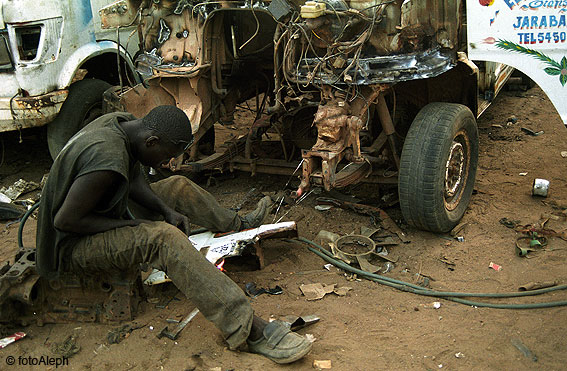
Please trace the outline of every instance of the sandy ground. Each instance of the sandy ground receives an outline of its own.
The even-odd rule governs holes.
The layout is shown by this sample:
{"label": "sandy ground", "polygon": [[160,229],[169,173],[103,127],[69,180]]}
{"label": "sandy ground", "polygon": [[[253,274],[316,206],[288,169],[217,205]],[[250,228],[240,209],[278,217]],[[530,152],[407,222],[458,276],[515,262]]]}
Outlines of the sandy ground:
{"label": "sandy ground", "polygon": [[[411,369],[548,370],[564,369],[567,361],[567,307],[521,310],[478,308],[444,300],[403,292],[365,280],[351,280],[335,268],[327,271],[322,260],[307,250],[303,244],[272,240],[265,244],[266,266],[262,271],[228,271],[228,275],[241,286],[252,281],[262,287],[282,286],[284,293],[276,296],[262,295],[251,301],[256,312],[265,318],[287,315],[319,315],[322,321],[298,332],[315,337],[313,351],[302,360],[289,366],[278,366],[260,356],[228,350],[218,331],[199,314],[175,342],[155,337],[167,318],[181,318],[194,308],[179,292],[167,308],[158,310],[154,304],[144,303],[135,323],[142,325],[119,344],[107,345],[106,336],[116,325],[78,323],[24,327],[27,337],[1,350],[0,369],[12,369],[5,364],[6,356],[53,356],[52,346],[74,334],[81,350],[69,359],[67,369],[125,370],[130,369],[163,370],[211,370],[313,369],[313,360],[330,360],[335,370]],[[555,237],[551,238],[547,247],[523,259],[515,255],[515,239],[521,235],[498,222],[505,217],[528,225],[562,210],[552,206],[567,205],[566,173],[567,159],[559,154],[567,149],[567,133],[554,109],[538,87],[525,92],[504,92],[479,120],[481,151],[475,194],[463,221],[468,224],[460,234],[465,240],[460,243],[449,235],[442,236],[416,230],[402,223],[399,208],[393,207],[386,210],[407,232],[411,243],[390,247],[390,256],[399,260],[386,276],[414,283],[420,274],[429,278],[431,289],[470,292],[516,292],[522,284],[532,281],[554,281],[566,283],[567,242]],[[41,132],[27,134],[19,145],[17,135],[4,135],[4,161],[0,170],[1,184],[9,185],[19,178],[38,181],[51,164]],[[314,194],[298,205],[280,210],[279,215],[289,211],[284,220],[297,220],[300,235],[313,240],[321,228],[343,235],[373,226],[369,217],[334,208],[325,212],[315,211],[316,200]],[[288,178],[240,173],[233,176],[217,175],[208,189],[227,207],[236,205],[252,186],[267,195],[283,189]],[[328,295],[317,301],[307,301],[299,289],[299,285],[317,282],[352,288],[346,296]],[[17,224],[1,229],[0,260],[11,260],[16,250]],[[540,296],[516,299],[490,299],[500,303],[529,303],[567,300],[566,292],[557,291]],[[531,197],[533,178],[547,178],[551,184],[549,198],[543,199]],[[376,186],[359,186],[343,191],[364,201],[380,196]],[[33,219],[26,226],[24,240],[25,246],[34,246],[35,223]],[[554,217],[545,226],[561,232],[567,228],[564,217]],[[538,358],[536,362],[522,353],[513,344],[520,342]],[[545,131],[541,136],[527,136],[519,127]],[[258,196],[244,206],[244,212],[253,208]],[[490,262],[502,265],[502,271],[489,269]],[[517,123],[506,124],[511,115],[517,118]],[[436,301],[441,303],[437,310],[432,304]]]}

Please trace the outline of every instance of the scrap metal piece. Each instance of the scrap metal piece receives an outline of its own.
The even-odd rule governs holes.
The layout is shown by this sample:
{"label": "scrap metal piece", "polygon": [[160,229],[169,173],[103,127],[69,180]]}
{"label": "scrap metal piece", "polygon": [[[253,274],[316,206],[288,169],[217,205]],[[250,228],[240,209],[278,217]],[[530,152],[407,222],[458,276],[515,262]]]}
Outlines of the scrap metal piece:
{"label": "scrap metal piece", "polygon": [[533,183],[532,194],[534,196],[548,197],[549,187],[550,183],[549,180],[536,178]]}
{"label": "scrap metal piece", "polygon": [[380,220],[384,228],[389,230],[397,235],[403,243],[409,243],[410,241],[407,236],[391,218],[385,211],[377,207],[344,201],[332,198],[324,197],[317,198],[317,204],[324,204],[336,206],[344,209],[351,210],[357,213],[377,218]]}
{"label": "scrap metal piece", "polygon": [[152,273],[144,280],[144,284],[149,286],[161,284],[168,282],[171,282],[171,280],[167,275],[165,272],[155,269],[153,269]]}
{"label": "scrap metal piece", "polygon": [[243,198],[233,209],[233,210],[237,212],[241,210],[245,203],[248,202],[257,191],[258,190],[254,187],[247,192]]}
{"label": "scrap metal piece", "polygon": [[[356,67],[346,71],[347,67],[328,73],[323,70],[318,72],[314,77],[310,75],[311,68],[320,61],[315,57],[303,58],[300,62],[297,75],[292,71],[291,81],[301,83],[312,82],[316,84],[332,84],[336,82],[336,76],[342,74],[349,77],[352,85],[366,85],[415,80],[436,77],[449,70],[455,66],[455,57],[453,52],[438,48],[412,53],[387,56],[379,56],[363,58],[359,58]],[[347,66],[353,63],[353,58],[348,58],[346,64]]]}
{"label": "scrap metal piece", "polygon": [[20,179],[7,188],[3,186],[0,190],[1,194],[2,193],[12,200],[14,200],[23,194],[39,189],[39,184],[35,182],[31,181],[25,181],[24,179]]}
{"label": "scrap metal piece", "polygon": [[129,26],[133,24],[136,20],[137,12],[136,8],[130,4],[128,0],[119,0],[100,9],[99,13],[101,20],[101,28],[106,29]]}
{"label": "scrap metal piece", "polygon": [[173,331],[169,331],[168,327],[167,326],[160,331],[157,335],[158,338],[162,338],[164,336],[172,340],[176,340],[178,338],[179,334],[194,317],[199,313],[199,310],[200,309],[196,308],[188,315],[175,327]]}
{"label": "scrap metal piece", "polygon": [[173,12],[174,14],[179,15],[186,9],[184,8],[191,8],[192,6],[191,2],[188,0],[178,0],[177,5],[174,11]]}
{"label": "scrap metal piece", "polygon": [[93,322],[109,323],[127,320],[132,320],[140,302],[139,283],[140,271],[120,272],[114,276],[102,275],[84,276],[80,278],[72,274],[64,274],[58,279],[49,280],[37,274],[35,260],[35,249],[25,249],[20,251],[16,257],[16,261],[0,278],[0,322],[6,322],[28,324],[35,321],[39,326],[45,323]]}
{"label": "scrap metal piece", "polygon": [[285,17],[289,15],[293,12],[293,7],[285,0],[273,0],[270,4],[267,9],[272,15],[276,20],[280,21]]}
{"label": "scrap metal piece", "polygon": [[131,332],[137,329],[141,328],[145,326],[145,324],[129,323],[113,329],[108,332],[107,336],[107,340],[108,344],[118,344],[127,337],[128,337]]}
{"label": "scrap metal piece", "polygon": [[4,348],[10,344],[25,337],[27,333],[21,332],[17,332],[7,337],[0,339],[0,349]]}
{"label": "scrap metal piece", "polygon": [[527,358],[534,362],[537,362],[538,360],[537,356],[518,339],[514,337],[511,341],[512,345],[513,345]]}
{"label": "scrap metal piece", "polygon": [[366,256],[359,256],[358,255],[357,260],[362,270],[367,271],[365,272],[375,273],[380,270],[383,269],[379,266],[378,266],[371,264]]}
{"label": "scrap metal piece", "polygon": [[312,283],[314,284],[300,285],[300,289],[308,301],[317,300],[322,299],[325,295],[330,293],[334,291],[336,284],[326,285],[324,286],[320,283]]}
{"label": "scrap metal piece", "polygon": [[168,26],[164,19],[162,19],[164,18],[160,19],[160,28],[158,36],[158,44],[162,44],[170,38],[171,34],[171,30]]}
{"label": "scrap metal piece", "polygon": [[[259,227],[237,232],[219,233],[215,233],[208,231],[192,235],[188,237],[194,248],[201,252],[207,260],[216,265],[227,257],[240,256],[249,245],[255,247],[257,256],[260,260],[260,266],[263,266],[263,253],[258,249],[260,240],[274,238],[292,238],[297,237],[297,226],[295,221],[263,225]],[[166,276],[164,272],[155,269],[144,283],[151,285],[167,282]]]}
{"label": "scrap metal piece", "polygon": [[[381,269],[379,267],[374,265],[369,262],[369,258],[373,255],[380,258],[394,263],[397,262],[386,255],[383,250],[377,251],[375,242],[368,237],[361,235],[346,235],[337,239],[333,245],[331,245],[333,253],[338,257],[349,264],[356,260],[362,269],[369,272],[374,273]],[[362,247],[362,251],[358,253],[345,251],[345,246],[354,244],[358,245]]]}
{"label": "scrap metal piece", "polygon": [[531,282],[524,284],[518,288],[518,291],[529,291],[541,289],[555,286],[557,285],[557,281],[548,281],[544,282]]}
{"label": "scrap metal piece", "polygon": [[282,321],[288,324],[291,330],[292,331],[296,331],[300,329],[311,325],[320,321],[320,317],[316,315],[309,315],[297,316],[289,315],[282,318]]}
{"label": "scrap metal piece", "polygon": [[214,233],[209,231],[190,236],[188,237],[193,246],[204,255],[206,259],[215,264],[222,259],[229,257],[240,255],[247,246],[253,245],[262,239],[279,238],[290,238],[297,237],[297,225],[294,221],[274,224],[263,225],[259,227],[238,232],[218,233]]}
{"label": "scrap metal piece", "polygon": [[283,292],[282,288],[278,285],[273,288],[257,288],[255,283],[254,282],[250,282],[245,284],[245,292],[249,297],[254,298],[255,298],[265,293],[272,295],[279,295],[283,293]]}
{"label": "scrap metal piece", "polygon": [[[23,97],[16,97],[12,99],[11,112],[15,121],[21,129],[44,125],[51,122],[56,117],[68,95],[68,90],[57,90],[42,95],[38,95]],[[5,122],[0,125],[0,132],[14,130],[13,124]]]}

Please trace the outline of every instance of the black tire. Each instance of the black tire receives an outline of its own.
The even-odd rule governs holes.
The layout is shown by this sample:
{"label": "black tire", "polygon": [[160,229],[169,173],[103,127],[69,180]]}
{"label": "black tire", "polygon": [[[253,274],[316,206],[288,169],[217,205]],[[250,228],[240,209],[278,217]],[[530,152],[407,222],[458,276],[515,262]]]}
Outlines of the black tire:
{"label": "black tire", "polygon": [[449,103],[431,103],[424,107],[415,118],[406,137],[400,160],[399,185],[398,184],[401,210],[406,221],[420,229],[438,233],[447,232],[456,226],[464,214],[469,203],[473,190],[478,160],[478,132],[475,118],[472,113],[466,106]]}
{"label": "black tire", "polygon": [[102,115],[102,103],[104,91],[112,86],[104,81],[96,79],[85,79],[73,83],[69,88],[69,94],[55,120],[47,125],[47,137],[49,152],[54,160],[68,140],[76,133],[90,122]]}

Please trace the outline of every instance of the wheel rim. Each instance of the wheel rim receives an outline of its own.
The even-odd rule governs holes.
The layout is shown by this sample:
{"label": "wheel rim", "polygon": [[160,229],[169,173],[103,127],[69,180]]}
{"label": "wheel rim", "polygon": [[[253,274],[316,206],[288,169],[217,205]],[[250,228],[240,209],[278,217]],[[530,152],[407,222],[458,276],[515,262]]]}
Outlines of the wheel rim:
{"label": "wheel rim", "polygon": [[454,137],[451,144],[445,170],[444,191],[444,202],[447,210],[454,210],[458,205],[465,189],[469,170],[470,156],[470,143],[466,134],[462,129]]}

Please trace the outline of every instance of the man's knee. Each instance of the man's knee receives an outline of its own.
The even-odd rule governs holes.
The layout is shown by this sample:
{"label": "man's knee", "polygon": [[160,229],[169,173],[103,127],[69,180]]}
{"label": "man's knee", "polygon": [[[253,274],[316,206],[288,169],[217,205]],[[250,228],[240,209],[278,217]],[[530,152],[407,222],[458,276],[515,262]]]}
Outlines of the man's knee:
{"label": "man's knee", "polygon": [[185,244],[189,242],[187,236],[177,227],[165,222],[161,222],[143,223],[139,225],[142,227],[140,232],[147,234],[147,239],[150,244],[158,246],[171,245],[181,243]]}
{"label": "man's knee", "polygon": [[187,178],[187,177],[180,175],[173,175],[171,176],[158,182],[171,187],[178,187],[182,186],[191,185],[194,183]]}
{"label": "man's knee", "polygon": [[161,197],[164,199],[167,199],[169,195],[181,193],[191,193],[198,186],[185,176],[178,175],[174,175],[167,178],[151,184],[151,188]]}

